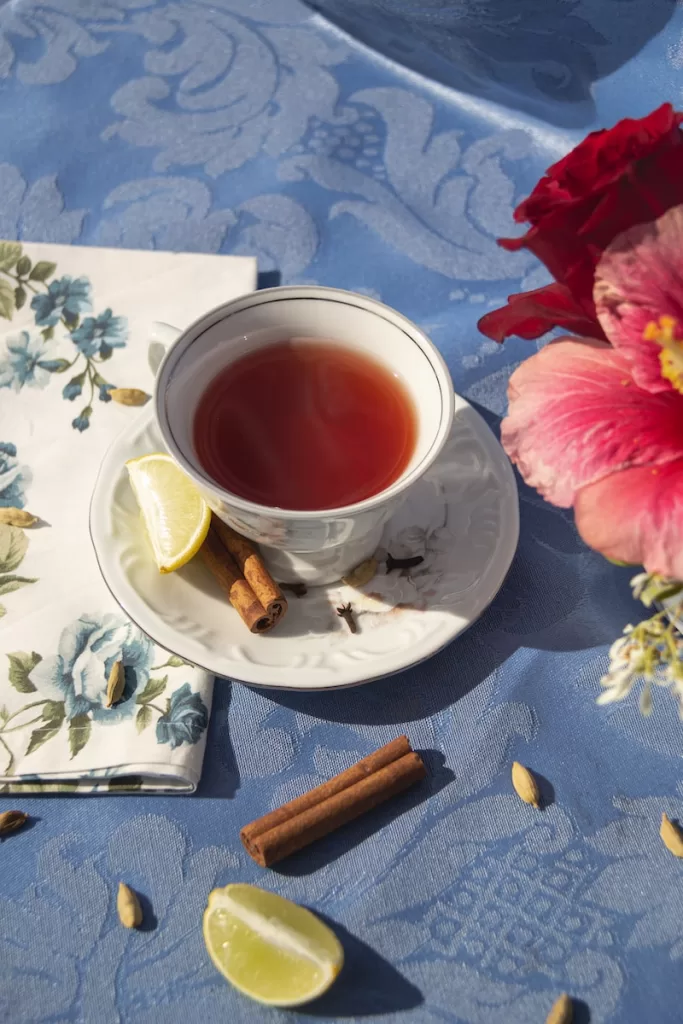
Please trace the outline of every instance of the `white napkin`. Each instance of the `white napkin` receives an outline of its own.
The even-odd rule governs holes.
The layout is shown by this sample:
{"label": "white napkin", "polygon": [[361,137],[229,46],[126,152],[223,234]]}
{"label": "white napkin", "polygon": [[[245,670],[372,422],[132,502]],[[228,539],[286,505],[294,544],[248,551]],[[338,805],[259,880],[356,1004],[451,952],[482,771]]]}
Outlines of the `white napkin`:
{"label": "white napkin", "polygon": [[[101,459],[109,444],[141,410],[109,400],[110,385],[152,392],[153,378],[148,359],[151,323],[158,320],[183,328],[208,309],[256,287],[256,261],[246,258],[0,242],[0,509],[19,508],[39,517],[40,523],[30,529],[0,523],[0,791],[74,790],[99,793],[131,790],[192,792],[200,778],[213,685],[211,677],[155,646],[121,611],[102,582],[90,541],[88,523],[90,497]],[[112,708],[105,708],[107,678],[115,661],[123,662],[126,682],[123,699]]]}

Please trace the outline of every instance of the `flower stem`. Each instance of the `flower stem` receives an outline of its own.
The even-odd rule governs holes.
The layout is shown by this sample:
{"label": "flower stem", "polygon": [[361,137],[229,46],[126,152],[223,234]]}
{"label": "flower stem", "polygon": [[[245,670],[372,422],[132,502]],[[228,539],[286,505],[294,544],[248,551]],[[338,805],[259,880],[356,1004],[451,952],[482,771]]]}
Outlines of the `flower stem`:
{"label": "flower stem", "polygon": [[148,702],[146,706],[147,706],[155,710],[161,715],[163,716],[166,712],[160,708],[155,704],[151,702]]}
{"label": "flower stem", "polygon": [[16,725],[9,729],[5,728],[1,729],[3,733],[9,733],[26,728],[35,724],[42,720],[42,716],[38,716],[38,717],[31,720],[22,724]]}
{"label": "flower stem", "polygon": [[9,761],[6,766],[4,770],[4,774],[11,774],[14,764],[14,756],[10,748],[0,735],[0,742],[7,752],[9,756]]}
{"label": "flower stem", "polygon": [[90,385],[90,396],[87,404],[92,407],[94,396],[94,391],[95,387],[94,382],[94,373],[93,368],[91,364],[91,360],[87,358],[87,368],[88,378]]}
{"label": "flower stem", "polygon": [[[35,707],[41,706],[49,702],[45,699],[30,703],[19,709],[10,715],[8,717],[0,728],[0,732],[10,731],[6,727],[9,722],[25,711]],[[21,726],[18,728],[22,728],[25,726]]]}

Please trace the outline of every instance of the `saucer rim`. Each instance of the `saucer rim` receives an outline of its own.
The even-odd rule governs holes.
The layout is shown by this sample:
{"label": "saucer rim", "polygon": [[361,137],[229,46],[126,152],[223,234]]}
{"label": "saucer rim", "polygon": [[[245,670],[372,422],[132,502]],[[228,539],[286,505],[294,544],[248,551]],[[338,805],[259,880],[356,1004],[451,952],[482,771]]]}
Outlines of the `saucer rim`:
{"label": "saucer rim", "polygon": [[[496,560],[500,567],[496,584],[471,619],[450,632],[446,638],[440,638],[430,650],[411,660],[409,650],[404,650],[405,660],[385,671],[364,673],[358,664],[352,670],[347,670],[352,677],[340,682],[300,682],[294,685],[280,680],[249,678],[252,674],[248,672],[245,677],[239,674],[240,663],[236,661],[228,674],[208,666],[178,650],[141,623],[138,614],[131,611],[126,600],[115,592],[100,557],[94,524],[95,505],[109,457],[114,449],[126,441],[127,435],[140,432],[154,417],[153,409],[148,408],[111,442],[103,457],[94,483],[89,506],[88,526],[91,543],[100,575],[110,595],[135,626],[161,648],[186,660],[192,666],[214,677],[261,689],[275,689],[293,692],[317,692],[347,689],[394,676],[418,666],[440,652],[477,622],[499,593],[509,573],[519,542],[520,524],[518,487],[514,472],[498,439],[481,414],[462,396],[454,392],[454,413],[463,408],[468,408],[499,451],[501,457],[497,466],[503,483],[507,483],[510,500],[506,514],[504,531],[508,536],[498,552]],[[291,667],[254,665],[254,675],[291,672]]]}

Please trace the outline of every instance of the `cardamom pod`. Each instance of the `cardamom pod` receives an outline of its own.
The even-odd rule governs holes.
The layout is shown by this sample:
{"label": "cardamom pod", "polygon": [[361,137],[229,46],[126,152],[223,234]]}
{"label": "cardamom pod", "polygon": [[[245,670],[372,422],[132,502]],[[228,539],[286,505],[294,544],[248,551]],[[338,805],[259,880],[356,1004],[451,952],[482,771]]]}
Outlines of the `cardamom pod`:
{"label": "cardamom pod", "polygon": [[112,667],[107,683],[105,705],[108,709],[118,702],[122,696],[125,685],[125,675],[122,662],[117,660]]}
{"label": "cardamom pod", "polygon": [[525,802],[537,808],[540,808],[540,793],[538,785],[535,779],[529,770],[518,762],[514,761],[512,767],[512,780],[513,786],[519,797]]}
{"label": "cardamom pod", "polygon": [[553,1005],[547,1017],[546,1024],[571,1024],[573,1017],[572,999],[566,993],[562,993]]}
{"label": "cardamom pod", "polygon": [[113,388],[108,393],[110,397],[113,401],[126,406],[143,406],[149,401],[151,396],[142,390],[133,388]]}
{"label": "cardamom pod", "polygon": [[27,511],[12,507],[0,508],[0,524],[8,525],[23,528],[29,528],[33,526],[38,522],[38,518]]}
{"label": "cardamom pod", "polygon": [[348,575],[342,577],[342,582],[347,585],[355,588],[359,588],[370,582],[376,574],[378,566],[377,561],[373,556],[357,565]]}
{"label": "cardamom pod", "polygon": [[683,832],[663,812],[660,830],[660,836],[664,844],[671,853],[676,857],[683,858]]}
{"label": "cardamom pod", "polygon": [[28,818],[27,814],[19,810],[8,810],[0,814],[0,835],[4,835],[19,829],[24,825]]}
{"label": "cardamom pod", "polygon": [[117,911],[121,924],[127,928],[137,928],[142,922],[143,917],[141,906],[138,897],[135,892],[131,889],[123,882],[119,882],[117,897]]}

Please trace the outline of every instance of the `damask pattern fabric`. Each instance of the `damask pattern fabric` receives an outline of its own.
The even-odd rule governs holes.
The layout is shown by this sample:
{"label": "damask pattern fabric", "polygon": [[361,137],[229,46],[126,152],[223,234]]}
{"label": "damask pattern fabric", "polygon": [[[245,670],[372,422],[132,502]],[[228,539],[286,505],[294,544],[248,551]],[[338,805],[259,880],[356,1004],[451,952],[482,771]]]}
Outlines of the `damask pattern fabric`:
{"label": "damask pattern fabric", "polygon": [[[314,908],[333,923],[346,948],[347,965],[338,984],[305,1014],[268,1012],[271,1020],[508,1024],[542,1021],[561,990],[576,996],[578,1021],[675,1024],[680,1018],[683,894],[681,866],[658,841],[659,817],[683,818],[680,722],[666,693],[645,721],[634,704],[595,708],[608,645],[637,611],[629,603],[628,572],[611,567],[579,541],[571,517],[521,487],[521,543],[510,574],[494,605],[470,631],[429,662],[399,677],[345,692],[301,695],[216,684],[201,787],[196,797],[32,798],[33,826],[3,842],[0,905],[0,1015],[9,1021],[262,1022],[265,1011],[231,991],[210,965],[201,940],[201,915],[210,887],[237,879],[264,885]],[[318,13],[295,0],[15,0],[0,7],[0,238],[256,255],[264,283],[323,283],[376,295],[425,327],[448,361],[457,389],[480,407],[495,430],[504,411],[506,379],[534,344],[515,340],[500,347],[477,334],[476,320],[510,293],[543,284],[547,277],[530,256],[500,251],[494,238],[510,232],[512,210],[546,168],[589,130],[680,98],[683,15],[670,4],[623,0],[560,2],[317,0]],[[249,861],[238,842],[239,826],[358,759],[404,730],[430,763],[430,783],[267,873]],[[116,922],[113,893],[120,877],[145,895],[149,923],[143,933],[126,933]],[[521,803],[510,788],[509,768],[515,758],[538,771],[549,804],[541,813]],[[66,425],[71,446],[87,435]],[[4,486],[20,488],[19,469]]]}

